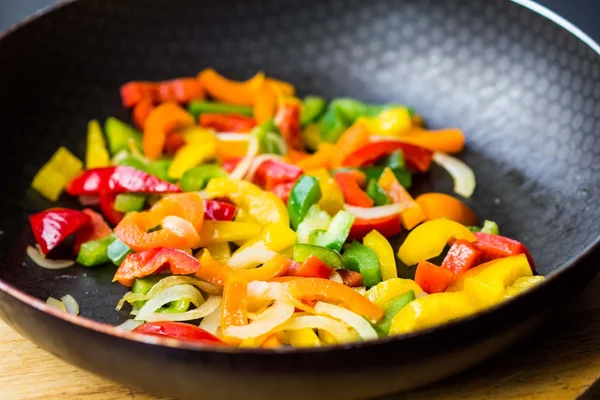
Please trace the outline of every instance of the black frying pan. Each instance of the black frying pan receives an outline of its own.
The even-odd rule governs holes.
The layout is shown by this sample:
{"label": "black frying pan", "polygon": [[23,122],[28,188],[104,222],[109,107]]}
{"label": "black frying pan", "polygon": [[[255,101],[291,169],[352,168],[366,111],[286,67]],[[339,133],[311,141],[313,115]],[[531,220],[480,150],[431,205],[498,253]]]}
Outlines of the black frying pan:
{"label": "black frying pan", "polygon": [[[0,198],[0,317],[39,346],[74,364],[121,383],[180,398],[245,399],[344,399],[376,396],[421,385],[459,371],[505,348],[540,322],[559,302],[578,293],[598,270],[591,251],[600,241],[600,58],[597,45],[550,14],[550,18],[510,1],[410,0],[303,0],[285,1],[87,0],[63,5],[6,34],[0,41],[0,118],[4,145],[0,148],[0,179],[3,189]],[[88,269],[79,267],[53,273],[34,266],[25,258],[25,247],[33,241],[26,219],[30,213],[52,206],[28,187],[35,172],[61,143],[83,156],[86,121],[111,115],[128,119],[120,104],[117,87],[129,80],[156,80],[193,75],[208,65],[233,78],[244,79],[260,68],[279,78],[294,82],[301,92],[350,97],[376,102],[396,101],[416,107],[433,127],[460,126],[468,135],[467,149],[462,156],[475,170],[479,183],[471,205],[480,215],[497,220],[505,234],[525,242],[548,281],[527,295],[475,317],[413,335],[334,348],[277,352],[233,349],[213,350],[156,339],[139,340],[110,328],[127,317],[113,308],[126,288],[109,283],[115,268]],[[79,300],[85,319],[56,314],[38,300],[70,294]],[[438,169],[420,182],[417,189],[451,191],[450,180]],[[65,198],[61,205],[75,205]]]}

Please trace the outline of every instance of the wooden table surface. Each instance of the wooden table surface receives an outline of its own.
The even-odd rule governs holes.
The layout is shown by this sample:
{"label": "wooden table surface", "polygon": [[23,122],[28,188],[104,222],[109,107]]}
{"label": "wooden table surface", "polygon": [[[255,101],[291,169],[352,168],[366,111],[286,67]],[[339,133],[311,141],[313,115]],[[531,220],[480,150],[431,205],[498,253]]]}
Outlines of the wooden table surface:
{"label": "wooden table surface", "polygon": [[[565,305],[548,323],[538,329],[534,334],[503,354],[486,362],[480,366],[445,381],[408,394],[389,396],[386,400],[406,399],[410,400],[431,399],[575,399],[588,388],[600,377],[600,274],[585,292]],[[0,400],[40,399],[70,400],[75,399],[97,399],[108,400],[125,399],[150,400],[158,398],[137,390],[126,388],[72,366],[39,349],[0,321]]]}

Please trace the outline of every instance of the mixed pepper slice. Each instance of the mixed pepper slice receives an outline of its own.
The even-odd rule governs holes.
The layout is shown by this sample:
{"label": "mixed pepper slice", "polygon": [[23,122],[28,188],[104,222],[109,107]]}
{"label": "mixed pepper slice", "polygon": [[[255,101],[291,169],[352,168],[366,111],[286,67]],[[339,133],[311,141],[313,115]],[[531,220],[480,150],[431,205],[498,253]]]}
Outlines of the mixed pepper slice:
{"label": "mixed pepper slice", "polygon": [[413,332],[475,313],[514,297],[542,282],[527,248],[521,242],[500,235],[498,223],[480,219],[469,203],[447,193],[432,192],[413,197],[412,184],[438,165],[452,177],[457,194],[468,197],[476,189],[474,174],[466,164],[451,155],[464,149],[465,135],[458,129],[425,130],[422,117],[403,104],[370,104],[349,98],[326,99],[311,94],[299,100],[294,85],[259,72],[245,80],[232,80],[207,67],[196,76],[160,82],[131,81],[120,87],[122,104],[131,112],[132,125],[113,117],[88,122],[84,162],[62,146],[34,177],[31,186],[48,201],[57,201],[63,192],[79,198],[83,211],[56,206],[30,216],[30,224],[39,249],[29,248],[27,253],[41,265],[50,265],[64,248],[72,245],[75,262],[89,268],[111,263],[117,267],[112,281],[132,289],[119,302],[118,309],[130,303],[132,319],[125,324],[136,333],[204,344],[265,348],[326,346]]}

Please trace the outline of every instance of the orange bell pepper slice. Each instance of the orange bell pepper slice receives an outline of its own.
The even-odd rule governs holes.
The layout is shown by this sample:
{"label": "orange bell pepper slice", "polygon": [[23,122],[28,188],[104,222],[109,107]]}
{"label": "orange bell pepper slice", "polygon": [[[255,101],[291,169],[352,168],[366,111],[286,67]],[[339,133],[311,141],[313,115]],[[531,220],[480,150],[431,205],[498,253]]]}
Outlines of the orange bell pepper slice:
{"label": "orange bell pepper slice", "polygon": [[[233,275],[228,278],[224,287],[222,301],[221,322],[220,327],[221,333],[231,326],[242,326],[248,324],[248,315],[247,306],[248,300],[247,287],[248,283],[240,276]],[[238,339],[231,338],[221,334],[221,338],[229,344],[238,344],[242,342]]]}
{"label": "orange bell pepper slice", "polygon": [[268,121],[274,117],[277,105],[277,95],[275,91],[271,85],[264,83],[261,87],[257,92],[254,101],[253,111],[253,115],[258,124],[261,124]]}
{"label": "orange bell pepper slice", "polygon": [[417,197],[415,200],[424,211],[427,220],[432,220],[442,218],[446,218],[460,223],[464,225],[476,225],[478,221],[478,218],[474,211],[469,208],[469,207],[459,200],[449,195],[441,193],[426,193]]}
{"label": "orange bell pepper slice", "polygon": [[274,88],[276,92],[285,97],[289,97],[294,96],[296,91],[294,86],[287,82],[274,78],[268,78],[264,79],[270,86]]}
{"label": "orange bell pepper slice", "polygon": [[321,143],[318,148],[318,151],[313,154],[303,158],[297,161],[296,165],[305,171],[308,171],[314,169],[322,168],[331,169],[331,158],[334,153],[334,145],[327,143]]}
{"label": "orange bell pepper slice", "polygon": [[[114,232],[117,237],[135,251],[142,251],[157,247],[167,247],[177,249],[187,249],[196,247],[200,240],[198,232],[204,222],[204,204],[202,199],[197,193],[185,193],[167,197],[155,204],[150,211],[128,213],[115,228]],[[181,219],[173,229],[165,226],[160,230],[149,232],[149,230],[163,224],[166,217],[177,217]]]}
{"label": "orange bell pepper slice", "polygon": [[200,267],[196,271],[196,276],[208,282],[221,287],[224,285],[231,271],[231,268],[221,264],[215,260],[207,249],[204,249],[199,259]]}
{"label": "orange bell pepper slice", "polygon": [[132,113],[132,118],[135,124],[138,128],[143,130],[147,119],[150,114],[154,108],[153,102],[151,98],[146,97],[139,101],[134,107]]}
{"label": "orange bell pepper slice", "polygon": [[335,173],[334,178],[342,191],[346,203],[353,206],[368,208],[374,206],[374,202],[360,186],[361,180],[363,183],[365,179],[364,174],[358,171],[354,171],[350,172],[341,172]]}
{"label": "orange bell pepper slice", "polygon": [[267,339],[259,346],[262,348],[269,349],[273,349],[281,347],[283,344],[280,340],[277,334],[272,334],[267,337]]}
{"label": "orange bell pepper slice", "polygon": [[416,127],[402,135],[399,139],[404,142],[412,144],[429,150],[453,154],[461,152],[464,148],[465,141],[465,137],[461,129],[453,128],[431,131]]}
{"label": "orange bell pepper slice", "polygon": [[404,228],[410,230],[426,219],[426,215],[424,211],[421,207],[412,197],[408,192],[397,180],[391,169],[385,168],[379,179],[378,184],[386,193],[393,202],[402,204],[405,208],[401,214],[401,220]]}
{"label": "orange bell pepper slice", "polygon": [[265,80],[264,73],[258,72],[255,76],[244,82],[233,81],[224,77],[211,68],[207,68],[197,76],[206,91],[217,100],[236,105],[253,105],[256,94],[263,84]]}
{"label": "orange bell pepper slice", "polygon": [[365,317],[371,321],[376,322],[380,320],[383,316],[384,312],[382,308],[376,305],[350,287],[344,285],[327,279],[315,278],[303,278],[293,280],[283,283],[285,290],[293,297],[305,302],[318,301],[322,301],[339,304],[356,313],[357,314]]}
{"label": "orange bell pepper slice", "polygon": [[167,135],[171,133],[176,129],[194,125],[194,117],[174,102],[167,102],[153,109],[146,121],[144,126],[143,145],[144,152],[147,158],[152,159],[158,158],[162,153]]}
{"label": "orange bell pepper slice", "polygon": [[343,161],[346,159],[348,155],[370,143],[370,133],[368,129],[361,124],[354,124],[343,133],[334,146],[333,152],[331,155],[331,162],[332,168],[339,168],[343,166]]}

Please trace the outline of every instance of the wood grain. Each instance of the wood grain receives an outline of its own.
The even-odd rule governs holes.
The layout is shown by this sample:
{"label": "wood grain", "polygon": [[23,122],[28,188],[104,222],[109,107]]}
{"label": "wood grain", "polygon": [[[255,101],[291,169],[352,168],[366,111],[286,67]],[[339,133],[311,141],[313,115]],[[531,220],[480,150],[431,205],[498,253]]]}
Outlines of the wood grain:
{"label": "wood grain", "polygon": [[[502,355],[488,361],[478,367],[442,382],[414,392],[386,397],[385,400],[455,399],[574,399],[600,378],[600,274],[583,294],[570,301],[533,335]],[[85,399],[119,400],[123,399],[154,400],[159,398],[111,382],[69,365],[36,347],[0,321],[0,399],[21,400],[31,400],[54,399],[58,400]]]}

